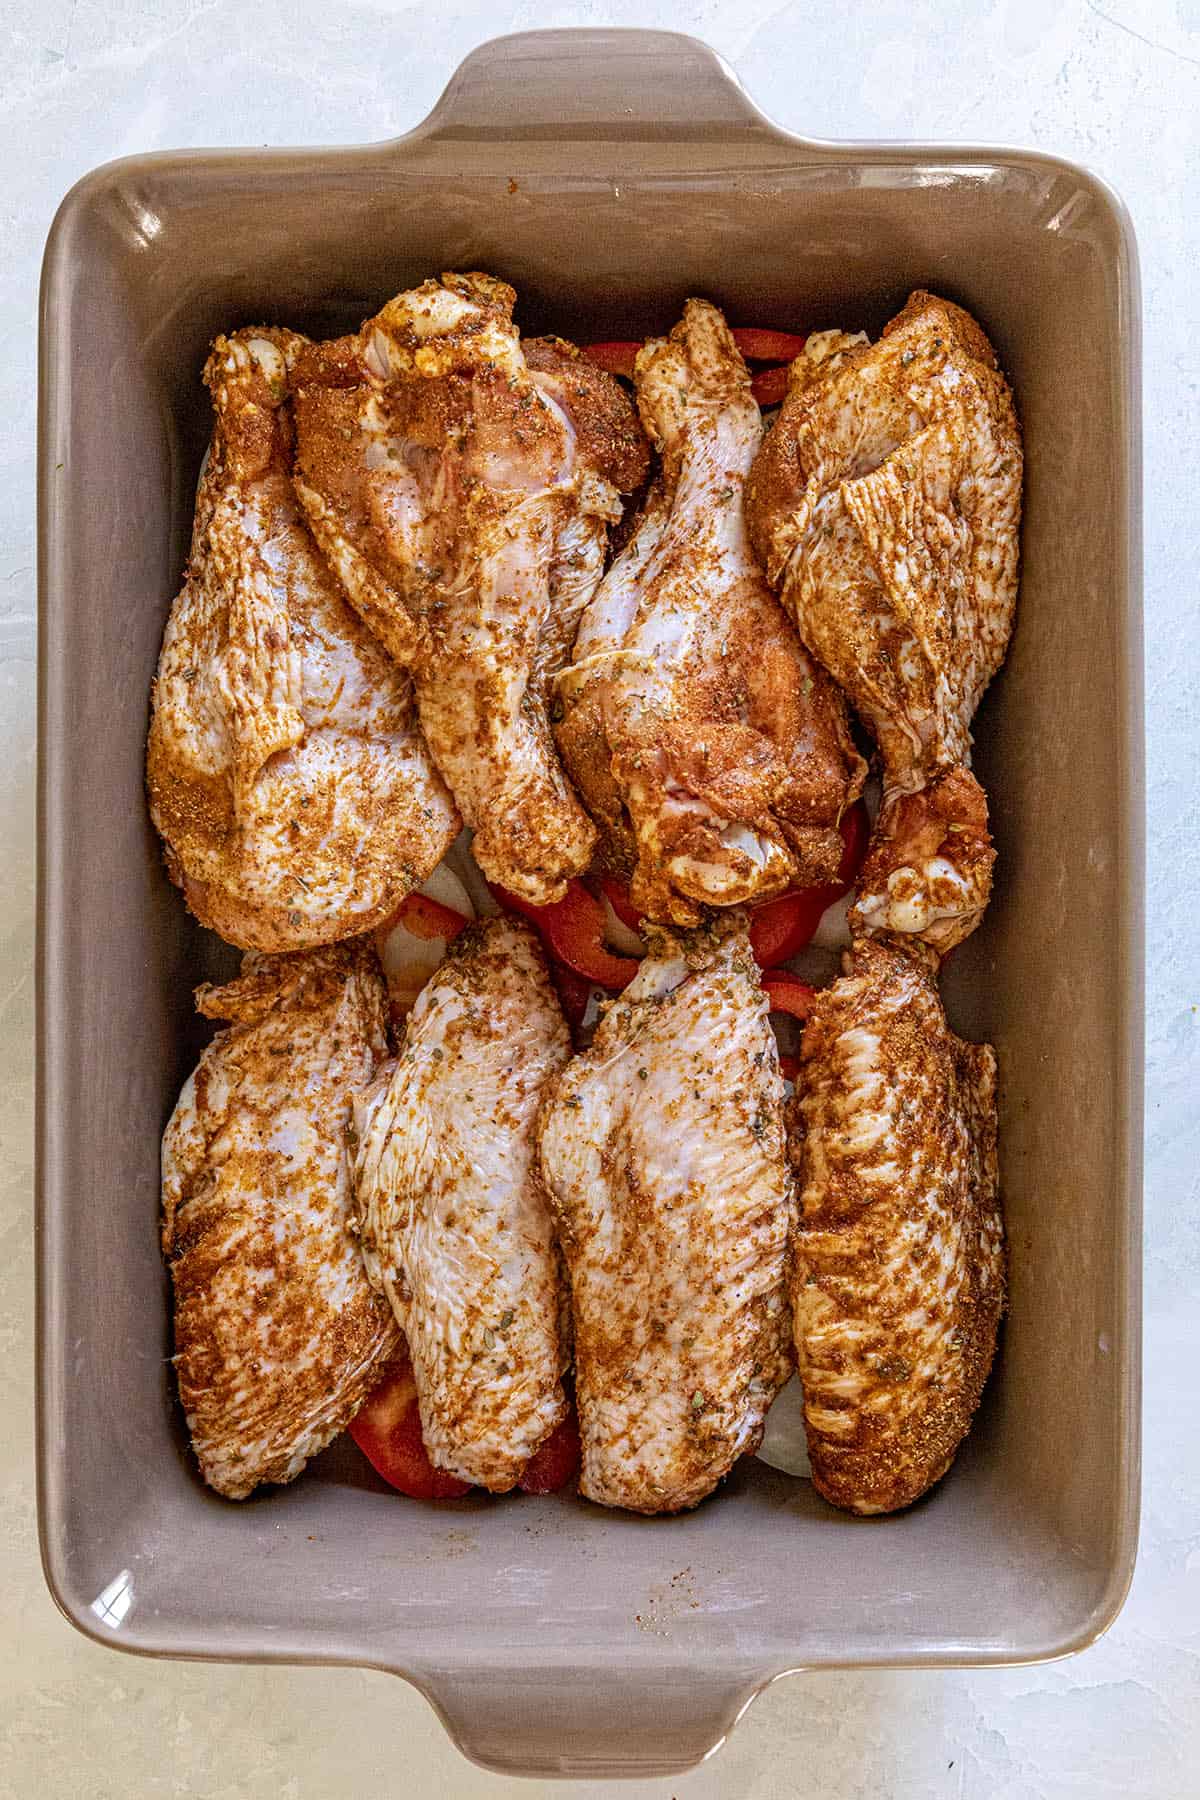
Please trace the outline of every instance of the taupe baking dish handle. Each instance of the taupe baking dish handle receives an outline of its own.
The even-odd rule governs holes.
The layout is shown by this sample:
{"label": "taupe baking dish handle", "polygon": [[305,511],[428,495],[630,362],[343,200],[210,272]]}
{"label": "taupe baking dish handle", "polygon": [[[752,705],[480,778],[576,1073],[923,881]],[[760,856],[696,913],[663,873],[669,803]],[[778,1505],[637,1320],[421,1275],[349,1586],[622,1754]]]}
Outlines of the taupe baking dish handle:
{"label": "taupe baking dish handle", "polygon": [[729,66],[703,42],[682,34],[649,30],[597,29],[528,32],[494,39],[471,51],[456,71],[436,106],[414,135],[453,139],[520,138],[661,139],[719,136],[726,151],[732,134],[773,136],[776,131],[754,105]]}
{"label": "taupe baking dish handle", "polygon": [[667,1775],[700,1762],[722,1743],[751,1702],[776,1675],[748,1682],[744,1673],[708,1666],[701,1658],[688,1663],[664,1661],[664,1666],[625,1670],[573,1667],[563,1661],[538,1671],[494,1664],[465,1673],[460,1667],[419,1683],[459,1748],[474,1761],[499,1772],[541,1777],[604,1778]]}

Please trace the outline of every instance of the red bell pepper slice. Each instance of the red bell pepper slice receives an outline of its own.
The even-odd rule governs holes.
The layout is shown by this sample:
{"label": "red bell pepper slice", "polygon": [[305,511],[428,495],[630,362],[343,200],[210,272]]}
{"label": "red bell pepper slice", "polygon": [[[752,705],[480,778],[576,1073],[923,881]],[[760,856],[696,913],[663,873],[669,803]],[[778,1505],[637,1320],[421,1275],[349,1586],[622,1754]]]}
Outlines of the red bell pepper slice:
{"label": "red bell pepper slice", "polygon": [[530,902],[489,880],[488,885],[494,897],[506,911],[514,912],[536,925],[540,925],[547,908]]}
{"label": "red bell pepper slice", "polygon": [[772,1011],[786,1013],[803,1021],[809,1017],[816,991],[812,986],[787,971],[776,971],[763,974],[762,983]]}
{"label": "red bell pepper slice", "polygon": [[865,859],[870,832],[870,822],[865,804],[860,798],[845,812],[839,826],[844,842],[844,849],[838,876],[840,888],[836,898],[840,898],[853,885]]}
{"label": "red bell pepper slice", "polygon": [[526,1464],[518,1483],[521,1490],[529,1494],[546,1494],[558,1491],[566,1485],[578,1471],[581,1461],[581,1443],[576,1412],[573,1404],[567,1415],[551,1433]]}
{"label": "red bell pepper slice", "polygon": [[843,815],[839,827],[843,840],[843,850],[836,881],[819,884],[803,892],[811,896],[817,908],[817,922],[825,910],[839,900],[853,887],[866,856],[870,832],[870,822],[865,804],[859,799]]}
{"label": "red bell pepper slice", "polygon": [[760,407],[772,407],[782,404],[788,389],[788,364],[767,367],[755,374],[751,382],[751,392]]}
{"label": "red bell pepper slice", "polygon": [[411,1363],[406,1354],[395,1360],[389,1373],[348,1426],[349,1434],[382,1478],[400,1492],[419,1500],[455,1499],[470,1491],[470,1484],[434,1467],[425,1448]]}
{"label": "red bell pepper slice", "polygon": [[772,363],[786,363],[792,361],[803,350],[806,340],[806,335],[761,328],[733,328],[732,335],[743,357],[748,360]]}
{"label": "red bell pepper slice", "polygon": [[565,899],[546,906],[536,907],[492,883],[492,890],[502,905],[527,917],[536,926],[554,959],[588,981],[614,992],[623,990],[639,969],[638,959],[615,956],[604,943],[604,911],[602,903],[577,880],[571,880]]}
{"label": "red bell pepper slice", "polygon": [[827,903],[823,887],[791,891],[778,898],[755,907],[750,913],[750,943],[760,969],[770,970],[787,961],[808,945],[816,930]]}
{"label": "red bell pepper slice", "polygon": [[635,359],[643,341],[622,340],[596,342],[582,347],[582,354],[595,364],[613,374],[633,379]]}
{"label": "red bell pepper slice", "polygon": [[466,916],[419,892],[411,892],[402,902],[380,931],[382,937],[400,924],[414,936],[427,940],[442,939],[450,942],[471,922]]}
{"label": "red bell pepper slice", "polygon": [[[805,335],[764,328],[733,328],[732,336],[742,356],[749,361],[776,364],[789,364],[802,350],[806,341]],[[583,346],[583,354],[590,360],[611,373],[633,379],[636,355],[642,346],[642,341],[628,340],[609,340]],[[777,398],[787,389],[785,380]]]}
{"label": "red bell pepper slice", "polygon": [[778,1055],[781,1073],[785,1079],[795,1084],[798,1078],[800,1065],[798,1056],[782,1052]]}
{"label": "red bell pepper slice", "polygon": [[864,805],[860,800],[845,812],[840,825],[844,845],[837,881],[794,890],[750,910],[750,937],[752,950],[761,969],[768,970],[788,961],[810,942],[826,909],[844,895],[852,885],[865,855],[869,833],[869,823]]}
{"label": "red bell pepper slice", "polygon": [[[409,1497],[421,1500],[458,1498],[470,1491],[470,1484],[432,1466],[424,1444],[411,1362],[404,1356],[396,1360],[388,1374],[347,1428],[352,1438],[386,1482]],[[517,1485],[531,1495],[556,1492],[569,1482],[580,1466],[581,1449],[577,1418],[573,1404],[568,1414],[527,1462]]]}

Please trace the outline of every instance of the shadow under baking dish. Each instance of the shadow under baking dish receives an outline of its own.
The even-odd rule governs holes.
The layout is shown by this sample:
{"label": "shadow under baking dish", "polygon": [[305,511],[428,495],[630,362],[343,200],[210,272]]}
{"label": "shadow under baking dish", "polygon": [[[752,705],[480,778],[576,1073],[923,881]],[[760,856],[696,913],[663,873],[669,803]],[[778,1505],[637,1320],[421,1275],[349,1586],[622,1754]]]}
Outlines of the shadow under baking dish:
{"label": "shadow under baking dish", "polygon": [[[374,1665],[416,1681],[467,1753],[496,1768],[542,1773],[647,1774],[678,1769],[711,1749],[755,1690],[784,1669],[831,1665],[1009,1662],[1061,1654],[1086,1644],[1116,1614],[1133,1568],[1138,1474],[1141,971],[1141,778],[1137,274],[1131,234],[1118,202],[1084,170],[1026,152],[809,143],[772,127],[705,47],[673,34],[589,31],[501,39],[468,57],[429,120],[408,138],[360,150],[160,154],[99,169],[67,196],[46,250],[41,341],[41,882],[39,1096],[40,1515],[46,1575],[65,1613],[97,1639],[147,1654]],[[952,1020],[999,1050],[1003,1184],[1011,1251],[1011,1305],[1001,1357],[975,1430],[947,1481],[907,1514],[868,1522],[835,1515],[806,1484],[748,1462],[695,1514],[663,1522],[616,1515],[564,1497],[406,1506],[334,1445],[297,1484],[234,1507],[202,1489],[186,1452],[169,1366],[168,1289],[158,1250],[158,1136],[201,1041],[189,994],[215,953],[165,880],[141,787],[149,684],[184,557],[208,413],[198,374],[215,331],[270,320],[323,334],[356,324],[394,291],[440,269],[477,267],[514,282],[523,327],[611,339],[669,327],[688,293],[709,295],[738,323],[878,328],[917,284],[946,293],[979,314],[1015,387],[1028,448],[1024,572],[1014,648],[978,719],[978,755],[1001,859],[987,922],[946,970]]]}

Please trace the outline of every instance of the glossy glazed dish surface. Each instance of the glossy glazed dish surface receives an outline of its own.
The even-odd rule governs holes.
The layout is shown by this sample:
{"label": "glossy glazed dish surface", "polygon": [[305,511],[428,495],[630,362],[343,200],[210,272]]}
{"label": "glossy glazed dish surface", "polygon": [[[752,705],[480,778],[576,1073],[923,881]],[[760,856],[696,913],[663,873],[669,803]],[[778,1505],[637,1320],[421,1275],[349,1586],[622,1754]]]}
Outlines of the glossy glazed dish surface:
{"label": "glossy glazed dish surface", "polygon": [[[1140,1169],[1141,798],[1137,264],[1121,206],[1087,173],[1037,154],[811,143],[772,127],[703,45],[669,34],[593,31],[501,39],[468,57],[429,120],[403,140],[359,150],[155,155],[97,170],[64,201],[46,253],[41,352],[40,1512],[46,1575],[68,1617],[99,1640],[147,1654],[367,1664],[417,1682],[470,1756],[511,1772],[649,1774],[693,1763],[719,1740],[752,1694],[780,1672],[813,1666],[1024,1661],[1079,1649],[1112,1620],[1129,1582],[1136,1542]],[[184,557],[208,419],[197,377],[216,331],[274,321],[321,336],[357,326],[389,293],[451,267],[492,269],[521,293],[523,328],[614,340],[668,329],[688,295],[707,295],[739,323],[877,330],[916,285],[938,289],[977,314],[1012,381],[1025,432],[1027,481],[1018,632],[974,728],[1000,861],[988,918],[947,969],[944,990],[955,1029],[996,1045],[1012,1300],[997,1371],[951,1479],[908,1512],[877,1521],[835,1516],[808,1487],[753,1461],[738,1465],[719,1503],[668,1521],[610,1514],[568,1497],[405,1506],[337,1443],[297,1483],[232,1509],[201,1487],[171,1381],[168,1291],[158,1247],[158,1139],[201,1040],[190,989],[231,972],[232,958],[187,917],[167,881],[143,800],[146,696]]]}

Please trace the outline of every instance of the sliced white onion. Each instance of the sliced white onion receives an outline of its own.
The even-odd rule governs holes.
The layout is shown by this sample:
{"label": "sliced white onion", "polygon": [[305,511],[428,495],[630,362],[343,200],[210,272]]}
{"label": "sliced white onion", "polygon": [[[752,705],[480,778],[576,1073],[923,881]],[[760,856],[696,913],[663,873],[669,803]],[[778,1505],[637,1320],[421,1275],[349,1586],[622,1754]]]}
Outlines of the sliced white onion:
{"label": "sliced white onion", "polygon": [[[425,938],[414,933],[399,922],[377,944],[388,988],[389,999],[395,1011],[409,1011],[423,987],[436,971],[445,955],[448,940],[441,938]],[[461,877],[443,861],[415,891],[471,920],[477,915],[470,896]]]}
{"label": "sliced white onion", "polygon": [[645,945],[641,937],[620,918],[606,895],[602,893],[601,897],[604,910],[603,936],[606,944],[618,954],[629,957],[640,958],[645,955]]}
{"label": "sliced white onion", "polygon": [[417,891],[423,895],[470,919],[476,918],[476,910],[466,885],[446,859],[442,861]]}
{"label": "sliced white onion", "polygon": [[471,852],[472,832],[465,828],[452,845],[439,868],[449,868],[458,876],[472,902],[472,915],[481,918],[494,915],[500,910]]}
{"label": "sliced white onion", "polygon": [[436,971],[445,954],[446,940],[417,937],[402,924],[394,927],[380,943],[379,948],[390,1001],[394,1009],[404,1011],[410,1009],[423,987]]}
{"label": "sliced white onion", "polygon": [[795,1476],[810,1478],[811,1474],[803,1416],[803,1390],[798,1376],[794,1376],[779,1393],[768,1413],[762,1443],[757,1453],[759,1458],[774,1468]]}
{"label": "sliced white onion", "polygon": [[591,1037],[599,1020],[599,1008],[609,996],[601,989],[593,985],[590,989],[583,1016],[579,1026],[580,1042],[585,1047],[590,1043]]}

